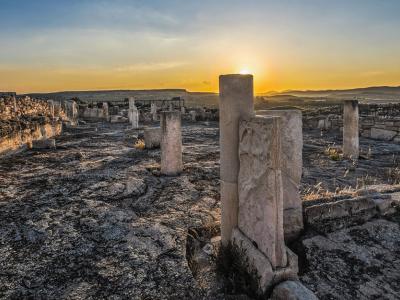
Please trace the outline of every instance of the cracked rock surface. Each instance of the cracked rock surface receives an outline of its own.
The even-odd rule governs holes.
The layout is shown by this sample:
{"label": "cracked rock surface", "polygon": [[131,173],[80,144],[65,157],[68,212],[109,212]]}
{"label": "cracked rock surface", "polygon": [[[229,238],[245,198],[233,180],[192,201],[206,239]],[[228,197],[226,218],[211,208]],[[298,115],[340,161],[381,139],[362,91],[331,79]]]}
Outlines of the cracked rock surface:
{"label": "cracked rock surface", "polygon": [[134,131],[127,131],[120,125],[98,125],[99,129],[69,130],[57,139],[57,149],[50,151],[27,151],[16,156],[1,159],[0,168],[0,298],[11,299],[127,299],[156,299],[201,298],[201,292],[192,276],[185,257],[187,228],[191,226],[201,226],[219,219],[218,155],[218,128],[216,123],[205,128],[202,124],[183,128],[185,170],[180,177],[164,177],[159,175],[159,150],[137,150],[133,148]]}

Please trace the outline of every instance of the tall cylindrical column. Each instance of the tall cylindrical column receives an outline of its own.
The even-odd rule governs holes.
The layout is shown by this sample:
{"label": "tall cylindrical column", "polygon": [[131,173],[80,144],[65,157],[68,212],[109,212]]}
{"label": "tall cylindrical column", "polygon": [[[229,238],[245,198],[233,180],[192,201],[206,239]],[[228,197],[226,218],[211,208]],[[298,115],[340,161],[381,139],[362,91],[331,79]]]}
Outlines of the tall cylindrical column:
{"label": "tall cylindrical column", "polygon": [[359,155],[359,115],[358,100],[344,100],[343,119],[343,156],[347,158],[358,159]]}
{"label": "tall cylindrical column", "polygon": [[182,145],[181,122],[181,115],[180,111],[162,111],[161,114],[161,118],[160,122],[161,128],[161,174],[173,176],[178,174],[183,171],[182,154]]}
{"label": "tall cylindrical column", "polygon": [[238,225],[238,184],[239,162],[239,120],[251,118],[254,114],[253,100],[254,96],[253,91],[253,75],[246,75],[232,74],[230,75],[221,75],[219,79],[220,97],[219,103],[220,123],[220,167],[221,189],[221,237],[223,245],[227,245],[230,241],[232,229]]}

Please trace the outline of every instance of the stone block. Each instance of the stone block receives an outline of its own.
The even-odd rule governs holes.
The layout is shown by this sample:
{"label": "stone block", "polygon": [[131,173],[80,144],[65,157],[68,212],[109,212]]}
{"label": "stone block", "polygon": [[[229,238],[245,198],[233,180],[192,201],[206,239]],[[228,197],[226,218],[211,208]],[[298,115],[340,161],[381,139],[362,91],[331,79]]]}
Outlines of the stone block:
{"label": "stone block", "polygon": [[36,150],[49,149],[54,149],[56,148],[55,139],[44,139],[42,140],[36,140],[32,141],[32,149]]}
{"label": "stone block", "polygon": [[145,128],[144,131],[144,135],[145,147],[148,149],[158,148],[160,147],[161,139],[161,128],[159,127],[154,127],[152,128]]}
{"label": "stone block", "polygon": [[374,127],[372,128],[371,129],[371,133],[370,137],[373,139],[389,141],[393,139],[397,134],[397,131],[393,131]]}
{"label": "stone block", "polygon": [[256,116],[248,120],[241,120],[239,130],[239,151],[240,167],[238,179],[239,206],[238,213],[238,226],[241,231],[258,246],[258,249],[267,256],[274,268],[280,266],[285,266],[287,261],[284,242],[283,221],[283,197],[281,167],[281,142],[280,117],[270,116]]}
{"label": "stone block", "polygon": [[300,281],[285,281],[276,286],[273,291],[272,295],[271,300],[318,300],[314,293],[303,285]]}

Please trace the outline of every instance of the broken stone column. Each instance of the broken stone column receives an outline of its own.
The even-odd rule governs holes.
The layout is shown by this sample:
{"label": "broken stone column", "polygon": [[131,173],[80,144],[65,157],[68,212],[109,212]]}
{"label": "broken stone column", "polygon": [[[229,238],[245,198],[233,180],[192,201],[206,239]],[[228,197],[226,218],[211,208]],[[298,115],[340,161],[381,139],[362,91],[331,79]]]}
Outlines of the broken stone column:
{"label": "broken stone column", "polygon": [[55,110],[54,101],[52,100],[47,100],[48,105],[49,107],[49,111],[51,118],[54,118],[55,116]]}
{"label": "broken stone column", "polygon": [[281,173],[282,160],[280,118],[276,116],[256,116],[248,120],[241,120],[239,131],[239,147],[240,169],[238,177],[238,196],[239,200],[238,215],[238,226],[233,229],[231,238],[234,250],[236,247],[240,253],[235,258],[256,281],[259,290],[255,291],[260,295],[265,295],[275,284],[288,279],[297,279],[298,263],[297,256],[285,246],[284,240],[283,217],[283,189]]}
{"label": "broken stone column", "polygon": [[277,116],[281,118],[281,130],[282,164],[281,168],[283,187],[283,219],[285,239],[288,242],[292,241],[297,238],[303,229],[303,220],[302,203],[299,190],[302,174],[302,151],[303,145],[302,122],[302,114],[300,110],[262,110],[256,111],[256,115],[262,115]]}
{"label": "broken stone column", "polygon": [[180,111],[162,111],[161,114],[161,118],[160,122],[161,126],[161,173],[165,175],[173,176],[178,174],[183,171],[182,154],[182,145],[181,122],[181,115]]}
{"label": "broken stone column", "polygon": [[72,125],[77,125],[78,117],[78,110],[76,102],[73,100],[69,100],[65,102],[66,113],[67,117],[71,124]]}
{"label": "broken stone column", "polygon": [[197,112],[195,111],[190,111],[191,119],[192,121],[196,121],[197,117]]}
{"label": "broken stone column", "polygon": [[108,120],[109,122],[109,107],[107,102],[103,102],[103,107],[102,105],[103,111],[103,115],[107,122]]}
{"label": "broken stone column", "polygon": [[181,108],[181,114],[185,114],[186,113],[186,109],[183,105]]}
{"label": "broken stone column", "polygon": [[287,259],[285,250],[283,226],[283,190],[281,172],[281,139],[280,118],[273,116],[257,116],[248,121],[246,120],[241,121],[239,132],[240,145],[239,147],[240,169],[238,179],[239,208],[238,213],[238,227],[245,235],[257,244],[258,248],[270,261],[274,268],[286,266]]}
{"label": "broken stone column", "polygon": [[359,127],[358,125],[359,121],[359,117],[358,100],[344,100],[343,119],[343,156],[347,158],[358,159],[359,155]]}
{"label": "broken stone column", "polygon": [[153,121],[157,121],[158,120],[157,113],[157,107],[156,103],[151,103],[151,109],[152,119]]}
{"label": "broken stone column", "polygon": [[54,113],[55,117],[60,117],[62,110],[61,103],[58,101],[53,101],[54,109]]}
{"label": "broken stone column", "polygon": [[170,111],[173,111],[174,109],[174,107],[172,103],[170,103],[168,107],[169,112]]}
{"label": "broken stone column", "polygon": [[135,129],[139,128],[139,112],[135,104],[135,100],[132,96],[130,99],[129,97],[129,104],[128,117],[129,121],[131,124],[133,129]]}
{"label": "broken stone column", "polygon": [[220,167],[221,189],[221,240],[223,245],[228,245],[230,241],[233,228],[237,227],[238,221],[238,185],[239,163],[239,119],[248,119],[252,117],[254,113],[253,102],[253,75],[245,75],[233,74],[231,75],[221,75],[219,79],[220,98],[219,102],[220,124]]}

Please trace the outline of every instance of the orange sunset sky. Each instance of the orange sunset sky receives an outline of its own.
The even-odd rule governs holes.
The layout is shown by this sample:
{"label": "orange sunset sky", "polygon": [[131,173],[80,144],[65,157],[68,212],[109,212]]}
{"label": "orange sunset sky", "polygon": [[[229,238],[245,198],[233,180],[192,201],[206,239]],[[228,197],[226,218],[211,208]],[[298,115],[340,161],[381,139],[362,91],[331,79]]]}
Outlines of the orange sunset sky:
{"label": "orange sunset sky", "polygon": [[400,20],[398,16],[400,1],[392,0],[382,1],[362,0],[342,1],[306,0],[260,1],[212,0],[198,1],[161,0],[153,1],[43,1],[18,1],[2,0],[1,5],[3,13],[0,22],[0,91],[41,92],[68,90],[183,88],[193,91],[218,91],[218,75],[246,70],[254,74],[256,92],[277,91],[289,89],[339,89],[383,85],[400,85]]}

